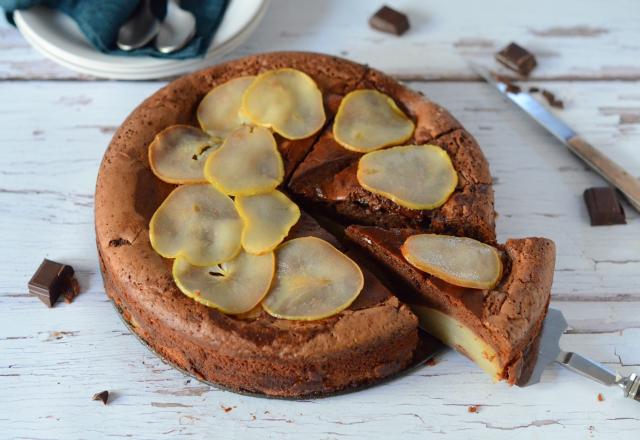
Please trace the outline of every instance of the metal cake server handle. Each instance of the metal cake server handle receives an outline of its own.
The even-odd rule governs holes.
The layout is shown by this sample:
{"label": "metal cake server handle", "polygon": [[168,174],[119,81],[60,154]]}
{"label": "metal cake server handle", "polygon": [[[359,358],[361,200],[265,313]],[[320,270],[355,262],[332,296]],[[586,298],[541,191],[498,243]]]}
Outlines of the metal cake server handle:
{"label": "metal cake server handle", "polygon": [[548,365],[555,362],[574,372],[607,386],[619,386],[622,390],[625,397],[640,402],[640,375],[633,373],[627,376],[618,375],[602,365],[576,353],[562,351],[559,345],[560,336],[567,330],[568,325],[561,311],[550,308],[544,321],[538,358],[531,376],[524,386],[527,386],[539,382],[543,371]]}

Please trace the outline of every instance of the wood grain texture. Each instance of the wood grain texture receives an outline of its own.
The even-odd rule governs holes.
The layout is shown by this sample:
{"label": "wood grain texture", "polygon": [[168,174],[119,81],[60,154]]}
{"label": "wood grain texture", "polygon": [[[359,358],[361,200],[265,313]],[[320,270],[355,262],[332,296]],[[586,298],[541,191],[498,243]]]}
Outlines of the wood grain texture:
{"label": "wood grain texture", "polygon": [[[476,78],[462,58],[467,57],[493,64],[493,54],[511,41],[516,41],[534,52],[540,64],[531,74],[535,79],[615,79],[640,80],[640,41],[637,37],[638,4],[636,0],[613,0],[604,6],[600,0],[586,0],[578,2],[563,2],[552,0],[513,3],[507,0],[494,0],[489,3],[463,0],[444,0],[430,1],[392,0],[385,3],[409,14],[411,28],[403,37],[381,33],[369,28],[367,21],[381,4],[365,0],[325,1],[274,0],[264,20],[253,37],[226,58],[234,58],[242,55],[275,50],[309,50],[345,56],[357,61],[368,63],[387,72],[404,78],[458,80]],[[45,59],[28,46],[18,32],[3,23],[0,27],[0,79],[73,79],[86,77],[69,71]]]}
{"label": "wood grain texture", "polygon": [[[555,438],[633,438],[640,427],[637,403],[625,401],[618,390],[605,388],[554,366],[533,389],[519,389],[493,383],[463,356],[448,352],[439,357],[435,366],[425,366],[390,383],[358,393],[322,400],[291,402],[252,398],[212,389],[182,375],[153,356],[125,328],[105,296],[98,269],[93,232],[93,192],[98,164],[115,128],[138,103],[164,84],[160,83],[66,82],[1,82],[0,120],[3,128],[3,154],[0,158],[0,317],[0,428],[3,437],[47,439],[118,437],[149,439],[214,435],[218,438],[308,438],[380,437],[424,438],[425,434],[446,434],[453,438],[538,438],[546,435]],[[639,217],[627,207],[628,226],[591,228],[581,198],[583,188],[602,182],[550,136],[481,83],[438,82],[409,84],[449,108],[479,140],[490,162],[496,185],[499,239],[529,235],[546,235],[558,243],[558,259],[553,304],[565,313],[571,328],[562,341],[563,348],[577,351],[624,373],[640,368],[640,228]],[[588,139],[623,164],[634,175],[640,175],[640,160],[635,152],[640,139],[640,124],[623,122],[620,116],[640,106],[640,85],[634,83],[560,82],[548,86],[568,103],[561,115]],[[73,304],[48,309],[26,294],[26,282],[44,256],[75,266],[83,292]],[[104,388],[113,392],[107,407],[89,398]],[[478,405],[478,413],[467,412],[470,405]],[[601,391],[606,400],[596,400]]]}

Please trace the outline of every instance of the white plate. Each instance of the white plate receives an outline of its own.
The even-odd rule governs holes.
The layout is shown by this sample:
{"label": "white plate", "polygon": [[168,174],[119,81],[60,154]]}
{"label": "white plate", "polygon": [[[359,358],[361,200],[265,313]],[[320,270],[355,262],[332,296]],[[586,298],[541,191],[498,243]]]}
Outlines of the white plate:
{"label": "white plate", "polygon": [[182,60],[161,59],[149,57],[124,57],[104,54],[94,49],[85,38],[73,20],[61,13],[42,7],[32,8],[27,11],[19,11],[14,15],[16,24],[26,40],[45,56],[62,65],[76,71],[91,75],[113,79],[143,80],[178,75],[212,64],[212,58],[221,56],[241,44],[255,29],[264,16],[268,5],[268,0],[231,0],[222,22],[205,56],[201,58]]}

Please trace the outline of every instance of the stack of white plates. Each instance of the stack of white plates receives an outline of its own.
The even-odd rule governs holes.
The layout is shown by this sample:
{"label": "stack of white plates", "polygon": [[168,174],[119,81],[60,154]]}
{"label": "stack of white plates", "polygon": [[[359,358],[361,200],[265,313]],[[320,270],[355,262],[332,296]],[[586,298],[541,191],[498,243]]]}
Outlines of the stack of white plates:
{"label": "stack of white plates", "polygon": [[92,47],[72,19],[62,13],[43,7],[36,7],[23,11],[19,11],[14,14],[15,22],[25,39],[37,50],[48,58],[72,70],[85,74],[112,79],[137,80],[154,79],[183,74],[212,64],[214,58],[218,58],[234,49],[248,38],[255,30],[265,14],[269,0],[231,0],[220,25],[204,57],[184,60],[178,60],[147,57],[128,57],[103,54]]}

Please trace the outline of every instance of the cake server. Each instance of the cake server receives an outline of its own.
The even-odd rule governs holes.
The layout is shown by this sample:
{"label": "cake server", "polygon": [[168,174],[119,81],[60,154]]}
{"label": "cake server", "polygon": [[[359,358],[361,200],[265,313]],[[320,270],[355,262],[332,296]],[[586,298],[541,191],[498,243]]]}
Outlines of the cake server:
{"label": "cake server", "polygon": [[511,90],[506,83],[502,81],[486,68],[476,63],[466,60],[472,69],[501,93],[523,110],[564,144],[571,151],[622,193],[633,207],[640,212],[640,181],[634,177],[600,151],[594,147],[529,94],[525,92]]}
{"label": "cake server", "polygon": [[627,376],[623,376],[614,373],[600,364],[573,352],[566,352],[561,349],[559,343],[560,338],[567,329],[568,325],[561,311],[550,308],[544,321],[536,364],[530,378],[523,386],[528,386],[539,382],[543,371],[550,364],[557,363],[574,372],[607,386],[617,386],[621,388],[625,397],[635,400],[640,402],[640,375],[633,373]]}

